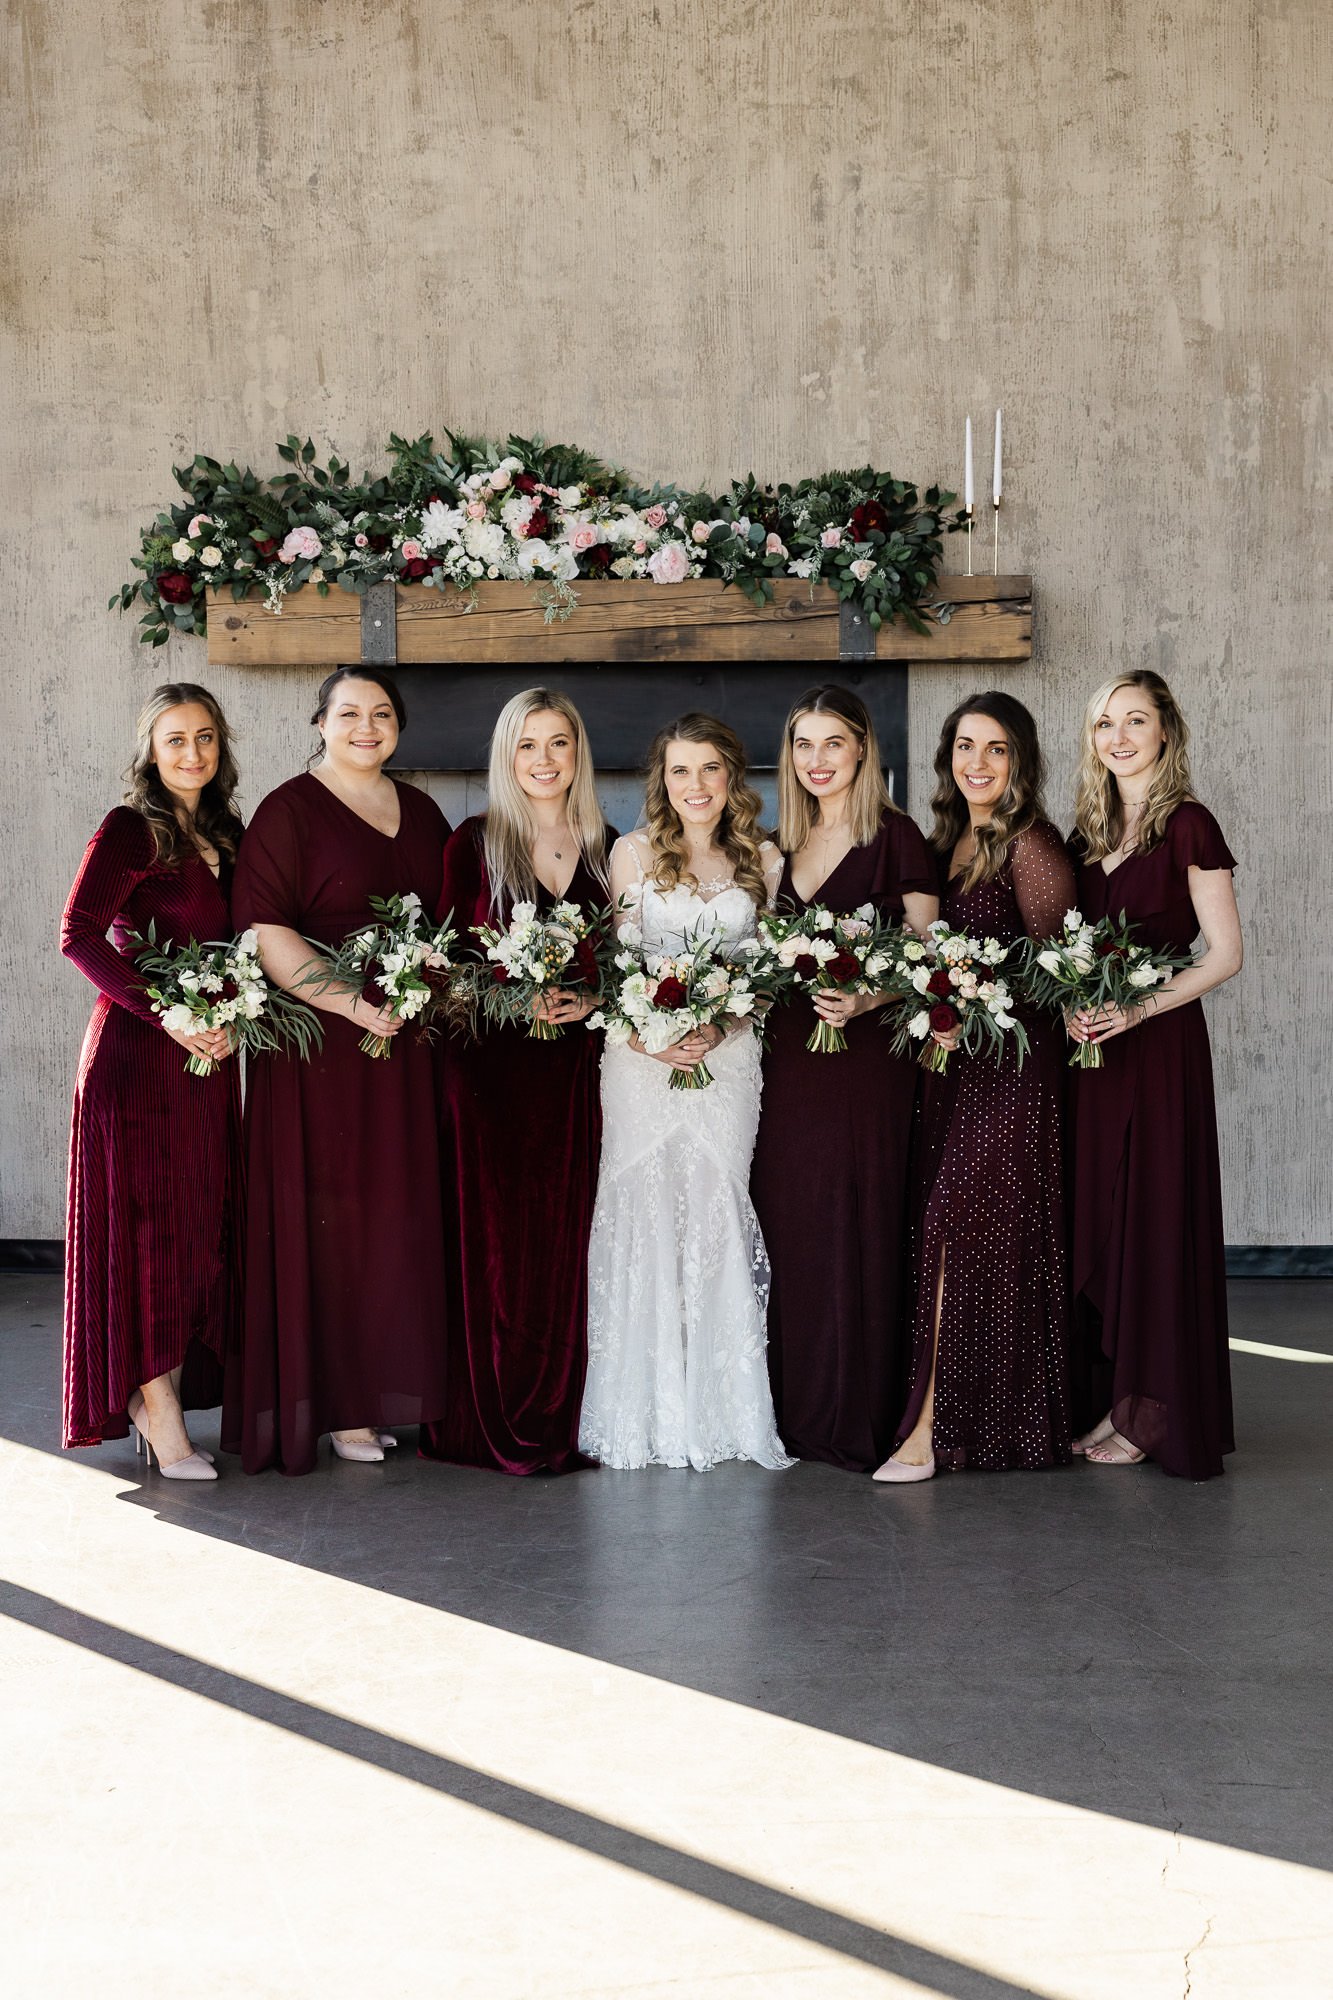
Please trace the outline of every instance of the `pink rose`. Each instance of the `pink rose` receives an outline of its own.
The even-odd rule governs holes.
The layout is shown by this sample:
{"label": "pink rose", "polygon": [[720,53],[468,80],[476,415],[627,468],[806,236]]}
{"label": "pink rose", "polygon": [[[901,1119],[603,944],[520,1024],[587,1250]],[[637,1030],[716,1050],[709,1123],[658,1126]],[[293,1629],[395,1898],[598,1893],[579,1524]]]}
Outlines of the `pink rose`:
{"label": "pink rose", "polygon": [[840,545],[843,537],[843,530],[836,526],[829,526],[822,531],[820,539],[822,548],[833,549]]}
{"label": "pink rose", "polygon": [[308,526],[300,526],[291,530],[285,538],[278,551],[279,562],[289,564],[301,559],[312,560],[320,555],[322,547],[320,538],[314,529]]}
{"label": "pink rose", "polygon": [[771,532],[766,536],[765,547],[765,554],[775,555],[785,558],[788,552],[785,545],[778,534]]}
{"label": "pink rose", "polygon": [[684,581],[689,575],[689,557],[684,544],[670,540],[657,549],[649,559],[648,572],[655,582],[662,584],[676,584]]}
{"label": "pink rose", "polygon": [[484,503],[475,499],[468,502],[466,509],[467,517],[472,520],[481,520],[485,518],[486,510]]}
{"label": "pink rose", "polygon": [[355,546],[359,548],[364,548],[368,546],[368,536],[364,533],[359,533],[354,537]]}
{"label": "pink rose", "polygon": [[642,517],[647,526],[657,532],[666,525],[667,515],[665,507],[658,505],[654,505],[645,510]]}
{"label": "pink rose", "polygon": [[699,545],[703,545],[707,543],[711,530],[711,523],[696,521],[692,526],[690,531],[692,539]]}
{"label": "pink rose", "polygon": [[574,527],[569,536],[569,544],[576,554],[581,554],[598,545],[601,538],[601,531],[591,524],[583,523]]}
{"label": "pink rose", "polygon": [[187,532],[190,539],[198,538],[205,526],[213,525],[212,517],[200,512],[191,520]]}
{"label": "pink rose", "polygon": [[420,543],[414,539],[409,539],[404,541],[401,547],[401,555],[404,561],[414,561],[421,560],[424,552]]}
{"label": "pink rose", "polygon": [[496,468],[489,476],[489,483],[492,491],[497,492],[503,491],[510,486],[510,473],[502,468]]}

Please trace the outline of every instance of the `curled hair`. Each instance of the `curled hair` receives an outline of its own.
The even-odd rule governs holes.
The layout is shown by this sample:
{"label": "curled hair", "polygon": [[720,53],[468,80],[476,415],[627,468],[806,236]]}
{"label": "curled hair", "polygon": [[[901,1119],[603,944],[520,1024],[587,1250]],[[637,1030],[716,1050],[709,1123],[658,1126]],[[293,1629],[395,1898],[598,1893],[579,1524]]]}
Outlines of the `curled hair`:
{"label": "curled hair", "polygon": [[966,714],[982,715],[997,724],[1007,740],[1009,751],[1009,779],[988,820],[974,826],[975,851],[961,879],[964,893],[1000,873],[1012,842],[1046,815],[1043,794],[1045,772],[1035,721],[1025,706],[1008,694],[993,690],[971,696],[957,705],[944,722],[934,762],[936,785],[931,802],[934,818],[930,842],[948,860],[971,821],[967,802],[952,774],[952,757],[959,724]]}
{"label": "curled hair", "polygon": [[801,782],[794,766],[793,744],[796,725],[802,714],[810,713],[831,716],[843,723],[860,745],[861,755],[848,800],[848,822],[853,844],[861,847],[876,838],[885,810],[897,810],[884,779],[878,743],[870,712],[859,696],[841,685],[827,684],[808,689],[790,710],[785,724],[778,769],[779,843],[784,853],[795,854],[803,848],[819,815],[819,802]]}
{"label": "curled hair", "polygon": [[681,883],[697,889],[700,885],[690,869],[683,825],[669,799],[665,779],[666,750],[676,740],[714,746],[725,766],[727,774],[727,799],[714,839],[732,863],[736,884],[745,890],[760,909],[766,904],[767,894],[760,846],[762,835],[758,822],[763,799],[747,782],[747,761],[743,745],[735,732],[719,719],[692,711],[663,726],[654,737],[645,766],[645,818],[653,859],[653,882],[666,891]]}
{"label": "curled hair", "polygon": [[568,695],[536,686],[515,694],[499,713],[490,741],[487,810],[484,820],[484,850],[493,914],[498,914],[506,901],[536,901],[539,887],[531,855],[538,829],[529,801],[514,772],[515,758],[529,716],[544,710],[563,716],[575,745],[574,773],[566,798],[566,815],[570,831],[595,879],[608,888],[606,822],[597,798],[591,749],[582,717]]}
{"label": "curled hair", "polygon": [[125,777],[127,788],[122,802],[147,820],[153,839],[158,863],[171,866],[197,852],[195,841],[179,819],[179,803],[160,778],[152,742],[154,730],[161,717],[173,708],[194,703],[206,709],[217,737],[218,765],[213,778],[203,787],[192,818],[193,833],[234,862],[243,825],[233,799],[239,776],[232,749],[231,733],[219,704],[208,690],[193,683],[171,683],[158,686],[141,709],[136,723],[137,747]]}
{"label": "curled hair", "polygon": [[1156,710],[1166,736],[1145,798],[1136,836],[1136,848],[1147,851],[1159,842],[1169,819],[1180,804],[1194,798],[1188,753],[1189,731],[1181,709],[1166,682],[1152,669],[1140,669],[1108,681],[1094,693],[1085,712],[1076,789],[1075,830],[1086,861],[1098,861],[1119,847],[1125,831],[1124,805],[1115,777],[1096,752],[1096,726],[1112,696],[1121,688],[1141,688],[1148,704]]}
{"label": "curled hair", "polygon": [[[380,688],[392,706],[400,735],[407,725],[406,705],[397,684],[390,676],[368,665],[344,665],[335,668],[320,685],[314,711],[310,719],[312,726],[318,728],[326,719],[338,687],[348,681],[361,681]],[[313,763],[321,754],[321,747],[317,746],[307,763]]]}

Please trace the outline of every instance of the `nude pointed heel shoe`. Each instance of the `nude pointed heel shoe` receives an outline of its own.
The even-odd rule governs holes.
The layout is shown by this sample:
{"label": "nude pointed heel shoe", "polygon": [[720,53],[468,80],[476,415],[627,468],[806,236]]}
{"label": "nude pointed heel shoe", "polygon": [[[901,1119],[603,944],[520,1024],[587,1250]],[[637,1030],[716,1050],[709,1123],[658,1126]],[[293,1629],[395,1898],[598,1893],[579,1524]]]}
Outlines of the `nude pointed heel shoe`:
{"label": "nude pointed heel shoe", "polygon": [[[137,1414],[144,1411],[144,1403],[141,1391],[136,1391],[127,1409],[127,1414],[136,1435],[135,1451],[137,1457],[141,1448],[139,1440],[142,1434],[138,1432]],[[201,1447],[193,1446],[194,1455],[200,1458],[210,1465],[215,1463],[215,1455]]]}
{"label": "nude pointed heel shoe", "polygon": [[874,1482],[897,1484],[921,1483],[935,1477],[936,1464],[933,1454],[922,1464],[908,1464],[890,1458],[871,1475]]}
{"label": "nude pointed heel shoe", "polygon": [[185,1457],[165,1466],[156,1453],[149,1434],[141,1428],[138,1419],[133,1418],[136,1454],[143,1452],[148,1470],[156,1469],[164,1479],[187,1481],[217,1481],[218,1474],[215,1466],[193,1451]]}
{"label": "nude pointed heel shoe", "polygon": [[372,1443],[368,1440],[341,1440],[336,1433],[330,1433],[330,1441],[335,1455],[344,1460],[363,1463],[383,1462],[384,1448],[377,1442]]}

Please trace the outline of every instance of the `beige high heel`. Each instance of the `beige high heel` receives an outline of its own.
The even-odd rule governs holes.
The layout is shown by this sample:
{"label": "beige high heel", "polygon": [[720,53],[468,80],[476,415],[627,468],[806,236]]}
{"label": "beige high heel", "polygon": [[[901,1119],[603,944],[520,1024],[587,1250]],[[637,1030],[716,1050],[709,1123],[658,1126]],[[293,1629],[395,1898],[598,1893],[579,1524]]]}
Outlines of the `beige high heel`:
{"label": "beige high heel", "polygon": [[188,1481],[215,1481],[218,1477],[216,1467],[193,1450],[185,1457],[169,1464],[163,1464],[154,1447],[149,1432],[142,1428],[137,1418],[131,1418],[135,1436],[136,1456],[141,1450],[145,1457],[148,1470],[156,1469],[164,1479]]}
{"label": "beige high heel", "polygon": [[[139,1411],[145,1410],[144,1398],[141,1390],[136,1390],[127,1407],[127,1415],[131,1424],[137,1431],[138,1427],[135,1406],[136,1399]],[[215,1456],[205,1449],[194,1444],[192,1440],[192,1452],[211,1466],[215,1463]],[[136,1442],[136,1457],[140,1448]]]}
{"label": "beige high heel", "polygon": [[385,1454],[381,1444],[367,1439],[342,1439],[335,1431],[329,1434],[335,1456],[348,1461],[366,1463],[382,1462]]}

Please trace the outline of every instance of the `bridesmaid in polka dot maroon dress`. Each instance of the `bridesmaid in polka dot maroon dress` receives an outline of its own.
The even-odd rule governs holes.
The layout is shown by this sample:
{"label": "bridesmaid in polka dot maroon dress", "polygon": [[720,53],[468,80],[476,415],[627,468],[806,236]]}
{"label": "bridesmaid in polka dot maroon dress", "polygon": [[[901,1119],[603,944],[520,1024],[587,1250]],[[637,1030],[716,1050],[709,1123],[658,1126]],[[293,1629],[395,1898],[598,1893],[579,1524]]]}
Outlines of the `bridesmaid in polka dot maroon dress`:
{"label": "bridesmaid in polka dot maroon dress", "polygon": [[[927,1077],[918,1115],[916,1168],[920,1204],[914,1236],[913,1385],[893,1456],[873,1476],[884,1483],[907,1484],[932,1477],[936,1469],[1045,1467],[1068,1462],[1071,1456],[1066,1380],[1067,1294],[1060,1148],[1065,1037],[1060,1027],[1024,1013],[1031,1048],[1021,1066],[1012,1048],[1001,1057],[955,1055],[944,1074]],[[1041,756],[1033,717],[1013,697],[993,691],[961,703],[944,725],[937,754],[933,841],[943,876],[942,918],[961,929],[1005,942],[1055,933],[1073,900],[1074,876],[1059,832],[1043,817]]]}

